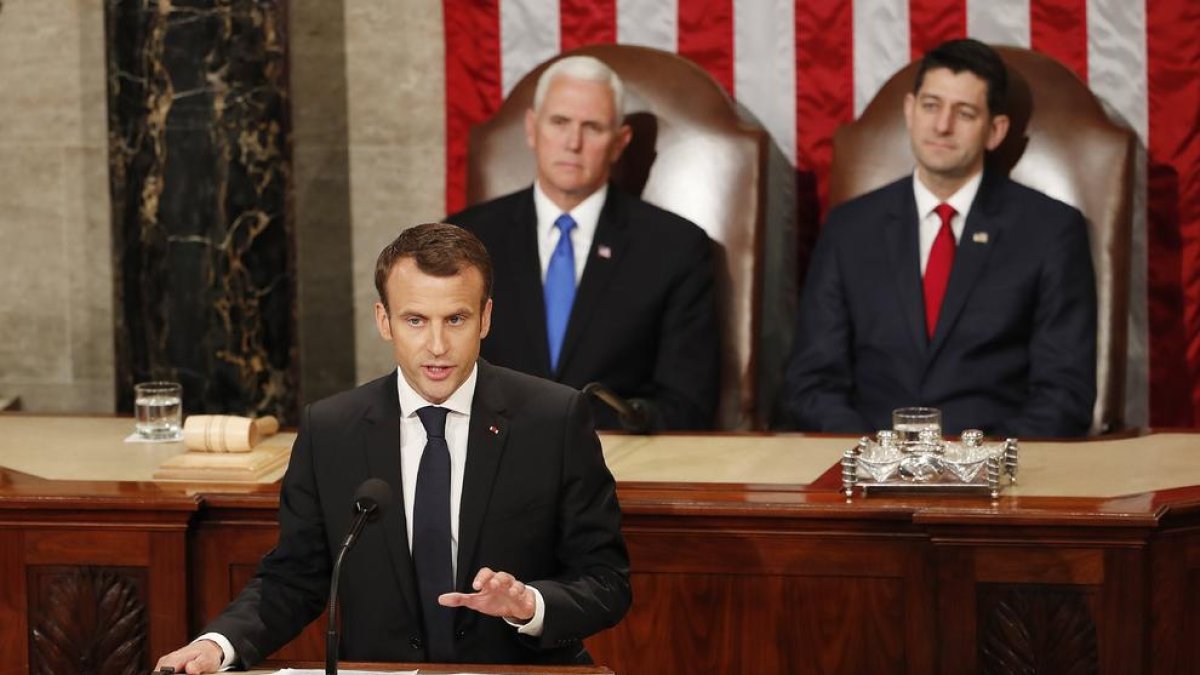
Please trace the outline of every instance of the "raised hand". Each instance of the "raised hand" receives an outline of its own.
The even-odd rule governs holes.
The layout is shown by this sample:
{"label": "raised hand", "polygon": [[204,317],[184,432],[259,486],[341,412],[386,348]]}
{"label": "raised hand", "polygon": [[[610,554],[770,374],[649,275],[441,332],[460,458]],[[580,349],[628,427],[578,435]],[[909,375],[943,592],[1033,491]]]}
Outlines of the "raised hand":
{"label": "raised hand", "polygon": [[472,584],[477,593],[459,593],[455,592],[443,594],[438,598],[439,604],[450,607],[466,607],[487,615],[505,618],[518,622],[530,621],[534,614],[536,601],[532,590],[507,572],[496,572],[484,566],[477,574]]}

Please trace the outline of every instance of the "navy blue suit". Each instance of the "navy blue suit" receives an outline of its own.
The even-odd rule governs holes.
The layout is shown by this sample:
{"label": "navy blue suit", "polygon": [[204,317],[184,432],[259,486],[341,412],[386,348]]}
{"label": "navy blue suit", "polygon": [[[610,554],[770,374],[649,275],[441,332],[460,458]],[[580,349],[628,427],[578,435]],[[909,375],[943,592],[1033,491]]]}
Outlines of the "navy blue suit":
{"label": "navy blue suit", "polygon": [[1085,219],[1076,209],[1008,179],[986,171],[959,241],[949,283],[933,338],[926,338],[918,245],[918,216],[910,176],[834,208],[826,220],[807,275],[793,350],[786,377],[785,413],[797,429],[859,433],[891,428],[890,413],[896,406],[925,405],[941,408],[946,433],[977,427],[990,434],[1029,437],[1078,436],[1088,432],[1095,396],[1096,297]]}
{"label": "navy blue suit", "polygon": [[[474,206],[446,219],[477,234],[488,250],[494,263],[494,311],[489,335],[483,341],[481,355],[490,362],[580,388],[593,381],[602,382],[622,397],[646,401],[654,427],[662,429],[706,429],[712,427],[718,395],[719,372],[713,244],[704,231],[686,219],[642,201],[610,186],[571,312],[557,369],[551,373],[532,187]],[[613,411],[600,404],[594,406],[597,428],[620,428]]]}

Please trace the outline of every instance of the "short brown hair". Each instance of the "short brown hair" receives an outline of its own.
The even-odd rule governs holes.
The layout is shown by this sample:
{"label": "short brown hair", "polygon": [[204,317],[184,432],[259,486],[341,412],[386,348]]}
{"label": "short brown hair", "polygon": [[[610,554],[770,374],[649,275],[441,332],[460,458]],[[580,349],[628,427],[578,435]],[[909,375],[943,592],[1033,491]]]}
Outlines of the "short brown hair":
{"label": "short brown hair", "polygon": [[378,257],[375,272],[375,286],[384,307],[388,308],[386,289],[387,280],[394,266],[403,258],[412,258],[420,271],[431,276],[444,277],[454,276],[465,268],[474,267],[480,272],[484,283],[484,292],[481,301],[481,310],[491,296],[493,280],[492,265],[487,250],[477,237],[465,229],[446,223],[425,223],[408,228],[382,250]]}
{"label": "short brown hair", "polygon": [[944,42],[926,53],[919,64],[913,87],[913,94],[919,93],[927,72],[941,68],[949,69],[953,73],[970,72],[985,82],[987,87],[988,117],[1005,113],[1008,84],[1007,69],[1002,59],[994,49],[983,42],[970,38],[965,38]]}

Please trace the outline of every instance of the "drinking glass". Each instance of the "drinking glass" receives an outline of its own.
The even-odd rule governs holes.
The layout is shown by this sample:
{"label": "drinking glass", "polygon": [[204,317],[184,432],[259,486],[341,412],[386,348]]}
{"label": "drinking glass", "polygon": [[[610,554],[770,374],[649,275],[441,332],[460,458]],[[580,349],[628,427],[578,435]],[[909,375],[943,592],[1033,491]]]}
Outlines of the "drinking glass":
{"label": "drinking glass", "polygon": [[934,430],[940,437],[941,431],[941,413],[939,409],[930,407],[905,407],[895,409],[892,414],[893,429],[898,433],[900,442],[905,445],[916,444],[920,438],[920,432],[927,430]]}
{"label": "drinking glass", "polygon": [[182,407],[182,387],[180,383],[164,381],[137,383],[134,388],[135,396],[134,404],[136,421],[135,426],[136,433],[143,439],[158,441],[172,441],[181,439]]}

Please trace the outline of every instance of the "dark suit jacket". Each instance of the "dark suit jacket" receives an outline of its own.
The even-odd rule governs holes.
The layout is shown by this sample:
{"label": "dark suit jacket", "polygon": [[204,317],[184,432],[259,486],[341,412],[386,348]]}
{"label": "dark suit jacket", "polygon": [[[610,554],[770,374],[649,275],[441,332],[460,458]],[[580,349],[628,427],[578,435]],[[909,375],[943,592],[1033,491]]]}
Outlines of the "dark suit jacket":
{"label": "dark suit jacket", "polygon": [[[456,589],[466,592],[481,566],[509,572],[540,590],[546,605],[544,632],[538,639],[522,636],[502,620],[459,607],[455,615],[456,658],[463,662],[551,663],[558,664],[589,662],[581,639],[619,622],[631,602],[628,566],[613,478],[605,465],[583,395],[568,388],[481,362],[471,414],[461,507]],[[368,524],[343,564],[341,580],[342,658],[360,661],[423,661],[427,659],[416,583],[407,538],[400,469],[400,414],[395,373],[307,407],[280,494],[280,539],[242,593],[204,632],[215,631],[229,638],[244,665],[252,665],[281,647],[321,613],[327,601],[332,561],[352,521],[354,492],[365,479],[378,476],[391,486],[393,499],[379,520]]]}
{"label": "dark suit jacket", "polygon": [[918,246],[918,219],[910,176],[832,209],[820,235],[807,278],[787,381],[786,409],[797,428],[858,433],[891,428],[890,411],[899,406],[928,405],[942,409],[944,431],[956,434],[964,428],[979,428],[990,434],[1030,437],[1083,435],[1088,430],[1095,396],[1096,299],[1086,223],[1077,209],[987,171],[967,218],[933,339],[926,339]]}
{"label": "dark suit jacket", "polygon": [[[541,273],[536,238],[536,213],[531,188],[480,204],[446,219],[475,233],[488,249],[494,264],[494,309],[490,335],[483,341],[482,355],[491,362],[579,388],[593,381],[601,381],[623,397],[647,400],[658,429],[709,429],[713,424],[719,383],[718,348],[712,243],[702,229],[687,220],[610,187],[572,308],[557,372],[550,373]],[[614,412],[598,404],[594,409],[599,428],[619,428]]]}

